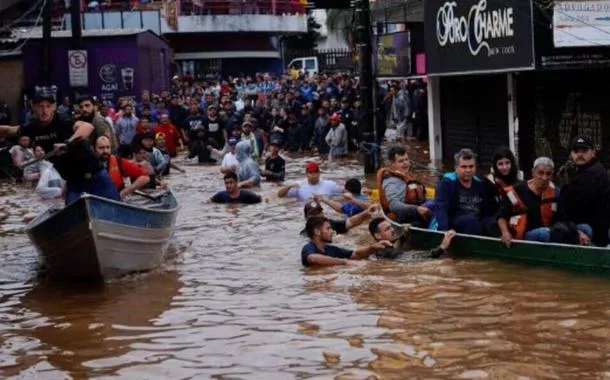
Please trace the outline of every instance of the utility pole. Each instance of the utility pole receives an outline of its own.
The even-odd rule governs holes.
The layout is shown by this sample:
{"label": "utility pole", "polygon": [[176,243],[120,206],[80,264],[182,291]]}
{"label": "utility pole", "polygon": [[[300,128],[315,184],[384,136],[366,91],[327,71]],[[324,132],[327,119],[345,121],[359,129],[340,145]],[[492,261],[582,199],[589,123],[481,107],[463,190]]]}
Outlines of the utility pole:
{"label": "utility pole", "polygon": [[359,75],[360,97],[362,102],[363,112],[363,116],[360,122],[360,129],[362,138],[364,145],[362,151],[365,174],[371,174],[376,172],[378,165],[378,150],[374,148],[376,143],[375,132],[374,95],[373,66],[372,68],[372,35],[370,15],[370,4],[369,0],[355,0],[354,2],[356,17],[356,30],[358,54],[360,59],[359,70]]}
{"label": "utility pole", "polygon": [[75,48],[82,48],[82,36],[81,13],[81,4],[80,0],[71,0],[70,5],[71,21],[72,41]]}
{"label": "utility pole", "polygon": [[43,12],[43,22],[42,27],[43,31],[42,46],[42,81],[44,86],[50,86],[51,84],[51,17],[53,1],[51,0],[45,0]]}

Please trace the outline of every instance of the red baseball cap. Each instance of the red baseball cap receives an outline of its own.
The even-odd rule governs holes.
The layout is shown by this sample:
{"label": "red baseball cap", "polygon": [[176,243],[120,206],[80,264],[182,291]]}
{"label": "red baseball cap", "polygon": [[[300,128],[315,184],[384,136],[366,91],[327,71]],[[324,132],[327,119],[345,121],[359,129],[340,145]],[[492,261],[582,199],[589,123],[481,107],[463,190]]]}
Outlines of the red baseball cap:
{"label": "red baseball cap", "polygon": [[305,169],[306,173],[315,172],[316,172],[320,171],[320,167],[318,163],[314,162],[308,162],[307,164],[306,162]]}

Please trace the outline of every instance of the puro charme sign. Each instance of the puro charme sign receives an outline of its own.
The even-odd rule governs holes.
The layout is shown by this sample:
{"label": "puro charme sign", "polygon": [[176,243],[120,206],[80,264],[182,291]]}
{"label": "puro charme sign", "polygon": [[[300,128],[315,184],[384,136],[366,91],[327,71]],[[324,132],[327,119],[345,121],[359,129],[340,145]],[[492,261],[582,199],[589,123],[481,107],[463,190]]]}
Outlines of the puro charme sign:
{"label": "puro charme sign", "polygon": [[429,74],[459,72],[493,71],[532,68],[534,63],[532,47],[532,7],[530,0],[428,0],[424,2],[425,10],[426,48]]}
{"label": "puro charme sign", "polygon": [[444,46],[448,44],[459,43],[467,43],[472,55],[477,55],[481,50],[485,49],[488,53],[492,52],[487,41],[490,39],[513,36],[513,8],[511,7],[486,12],[487,0],[482,0],[471,7],[467,16],[458,17],[455,13],[457,2],[447,2],[438,10],[437,17],[437,38],[440,45]]}

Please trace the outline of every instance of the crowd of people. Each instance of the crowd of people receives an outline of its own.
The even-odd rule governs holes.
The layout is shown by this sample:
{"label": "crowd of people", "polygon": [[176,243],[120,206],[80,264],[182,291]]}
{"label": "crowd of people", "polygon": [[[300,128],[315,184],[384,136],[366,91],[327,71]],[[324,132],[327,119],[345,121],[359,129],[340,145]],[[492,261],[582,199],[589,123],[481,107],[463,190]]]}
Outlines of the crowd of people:
{"label": "crowd of people", "polygon": [[[183,171],[171,162],[180,152],[202,164],[218,164],[226,187],[211,198],[214,203],[258,203],[263,199],[256,191],[262,181],[285,182],[285,162],[282,155],[300,153],[327,155],[331,160],[361,149],[359,126],[362,115],[357,80],[347,75],[317,75],[313,77],[273,77],[269,75],[220,79],[195,77],[188,73],[174,77],[174,87],[156,94],[145,90],[138,99],[122,98],[115,103],[84,95],[74,102],[66,96],[57,105],[53,93],[44,90],[34,96],[31,110],[23,115],[23,127],[0,126],[4,154],[13,166],[6,174],[27,181],[40,181],[37,187],[42,197],[64,196],[68,204],[85,192],[121,200],[138,189],[167,186],[165,179],[171,169]],[[437,184],[434,197],[429,197],[427,189],[410,172],[410,160],[401,141],[388,150],[388,166],[379,170],[377,180],[380,208],[394,222],[449,232],[435,255],[447,248],[455,232],[496,237],[509,246],[513,239],[572,244],[607,246],[610,223],[610,184],[606,170],[597,158],[595,146],[587,136],[577,136],[571,144],[571,159],[566,182],[561,188],[552,182],[556,164],[548,157],[536,158],[528,180],[519,169],[514,154],[507,148],[498,148],[490,163],[491,171],[487,177],[477,177],[477,157],[470,149],[463,149],[455,155],[455,171],[444,174]],[[278,192],[279,197],[294,197],[305,204],[306,233],[312,241],[302,250],[303,265],[346,263],[345,259],[361,259],[395,245],[396,239],[388,241],[389,221],[377,215],[377,209],[356,178],[342,183],[321,179],[319,163],[306,163],[304,180],[283,185]],[[398,130],[399,140],[422,137],[425,103],[425,86],[417,82],[390,82],[379,87],[377,135],[379,144],[388,123]],[[349,251],[332,248],[330,231],[344,233],[372,217],[369,231],[378,242],[363,250]],[[324,206],[346,215],[346,220],[331,220],[324,217]],[[10,148],[3,136],[17,136],[16,144]]]}

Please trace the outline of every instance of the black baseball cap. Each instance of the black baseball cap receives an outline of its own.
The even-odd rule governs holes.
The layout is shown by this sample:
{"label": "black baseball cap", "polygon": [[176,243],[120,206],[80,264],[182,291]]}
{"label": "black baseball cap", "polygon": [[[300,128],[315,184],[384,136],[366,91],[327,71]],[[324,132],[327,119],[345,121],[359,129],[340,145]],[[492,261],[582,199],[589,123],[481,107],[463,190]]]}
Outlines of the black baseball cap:
{"label": "black baseball cap", "polygon": [[596,149],[591,139],[585,136],[579,135],[581,136],[577,136],[572,140],[571,147],[571,151],[573,151],[579,149],[588,149],[592,150]]}
{"label": "black baseball cap", "polygon": [[32,99],[34,103],[38,103],[44,101],[48,101],[52,103],[56,103],[56,100],[54,95],[52,91],[49,87],[36,87],[34,95]]}

